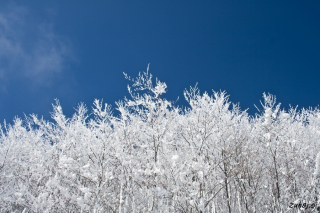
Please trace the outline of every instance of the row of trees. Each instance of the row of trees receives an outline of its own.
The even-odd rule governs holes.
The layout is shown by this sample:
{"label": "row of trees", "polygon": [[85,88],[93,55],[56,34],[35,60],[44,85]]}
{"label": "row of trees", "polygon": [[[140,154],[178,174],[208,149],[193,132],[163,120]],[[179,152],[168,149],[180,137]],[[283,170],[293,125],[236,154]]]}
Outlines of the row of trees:
{"label": "row of trees", "polygon": [[66,118],[58,101],[53,107],[52,117],[55,122],[50,122],[32,115],[23,120],[17,117],[12,125],[4,124],[1,129],[0,146],[0,212],[7,212],[230,212],[283,212],[288,210],[291,202],[317,202],[319,194],[320,166],[319,144],[320,134],[320,111],[316,109],[303,109],[298,111],[294,107],[285,112],[276,102],[274,96],[264,94],[260,114],[251,117],[237,105],[230,103],[225,92],[213,92],[212,96],[206,93],[201,94],[196,87],[184,92],[185,97],[191,107],[182,109],[160,96],[165,93],[166,84],[156,80],[156,86],[152,82],[152,76],[147,71],[133,79],[125,77],[133,83],[128,88],[131,98],[116,103],[120,115],[114,116],[110,105],[95,100],[92,113],[88,114],[85,106],[80,104],[72,118]]}

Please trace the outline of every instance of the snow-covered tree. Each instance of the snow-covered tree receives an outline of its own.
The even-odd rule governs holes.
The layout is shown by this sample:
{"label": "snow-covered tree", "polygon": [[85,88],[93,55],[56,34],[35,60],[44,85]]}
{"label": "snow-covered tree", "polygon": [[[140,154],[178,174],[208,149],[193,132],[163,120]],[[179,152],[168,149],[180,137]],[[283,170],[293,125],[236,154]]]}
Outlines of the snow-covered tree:
{"label": "snow-covered tree", "polygon": [[117,116],[113,115],[112,106],[95,99],[91,114],[84,104],[80,104],[71,118],[65,116],[58,101],[53,106],[52,121],[47,121],[34,115],[27,116],[24,120],[16,117],[13,124],[2,124],[0,132],[0,212],[203,212],[284,212],[289,208],[290,203],[299,202],[311,203],[319,200],[320,184],[320,109],[301,109],[291,108],[287,111],[281,108],[274,96],[264,93],[258,115],[252,116],[241,110],[239,105],[232,104],[225,92],[201,93],[196,85],[183,93],[190,106],[183,109],[163,98],[167,88],[166,84],[156,79],[154,83],[148,67],[146,72],[140,73],[135,79],[124,74],[131,84],[127,86],[130,97],[116,103]]}

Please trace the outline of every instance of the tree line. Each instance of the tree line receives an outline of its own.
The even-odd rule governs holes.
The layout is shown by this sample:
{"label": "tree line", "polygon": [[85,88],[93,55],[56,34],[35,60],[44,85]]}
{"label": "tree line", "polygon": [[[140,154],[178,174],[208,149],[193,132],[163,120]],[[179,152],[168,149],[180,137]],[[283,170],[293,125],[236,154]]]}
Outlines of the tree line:
{"label": "tree line", "polygon": [[251,116],[237,105],[230,102],[225,92],[201,93],[196,86],[184,91],[184,95],[190,107],[182,108],[161,97],[166,91],[166,84],[156,79],[155,86],[152,81],[152,75],[147,71],[134,78],[124,75],[132,83],[128,88],[130,97],[116,103],[116,109],[120,115],[114,116],[112,106],[96,99],[90,114],[84,104],[79,104],[74,115],[70,119],[65,116],[58,100],[53,106],[52,121],[48,121],[31,114],[24,119],[16,118],[12,124],[2,124],[0,132],[0,212],[194,212],[240,212],[284,212],[290,210],[291,203],[316,203],[315,209],[319,198],[320,170],[319,140],[320,136],[320,109],[303,109],[291,108],[287,111],[281,108],[273,95],[264,94],[258,114]]}

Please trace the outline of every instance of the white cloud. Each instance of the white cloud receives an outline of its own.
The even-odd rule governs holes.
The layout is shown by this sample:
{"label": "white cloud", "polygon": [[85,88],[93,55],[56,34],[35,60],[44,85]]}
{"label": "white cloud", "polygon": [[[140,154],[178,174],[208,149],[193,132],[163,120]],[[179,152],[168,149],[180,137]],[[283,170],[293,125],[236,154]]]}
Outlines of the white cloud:
{"label": "white cloud", "polygon": [[11,81],[18,78],[26,78],[34,84],[39,85],[48,85],[59,75],[64,71],[67,63],[74,58],[72,52],[70,43],[66,38],[55,33],[51,23],[44,23],[36,20],[40,18],[33,17],[31,13],[27,8],[15,6],[10,6],[4,9],[0,9],[0,78],[2,86],[7,84]]}

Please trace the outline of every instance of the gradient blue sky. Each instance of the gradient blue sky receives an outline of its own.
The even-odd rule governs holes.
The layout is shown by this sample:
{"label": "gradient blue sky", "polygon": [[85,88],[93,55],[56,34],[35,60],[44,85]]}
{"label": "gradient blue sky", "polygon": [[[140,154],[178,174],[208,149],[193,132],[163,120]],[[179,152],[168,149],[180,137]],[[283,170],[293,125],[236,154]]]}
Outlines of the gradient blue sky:
{"label": "gradient blue sky", "polygon": [[193,1],[189,0],[151,1],[144,0],[116,1],[35,1],[0,1],[0,118],[1,122],[5,119],[10,123],[15,116],[34,113],[49,119],[55,97],[59,99],[65,113],[70,117],[78,103],[84,102],[90,109],[95,98],[102,99],[115,107],[114,102],[128,95],[126,86],[129,82],[122,76],[124,71],[134,78],[140,71],[144,71],[150,62],[150,71],[154,76],[167,83],[168,89],[165,98],[175,101],[179,95],[178,105],[186,105],[183,96],[183,90],[197,83],[201,91],[224,90],[229,94],[232,102],[239,103],[242,109],[249,109],[250,114],[257,113],[254,104],[258,106],[264,91],[276,95],[277,101],[282,103],[282,107],[288,109],[289,105],[303,107],[316,107],[320,102],[319,86],[320,78],[320,1],[286,1],[272,0],[258,1],[254,0],[234,1],[229,0]]}

